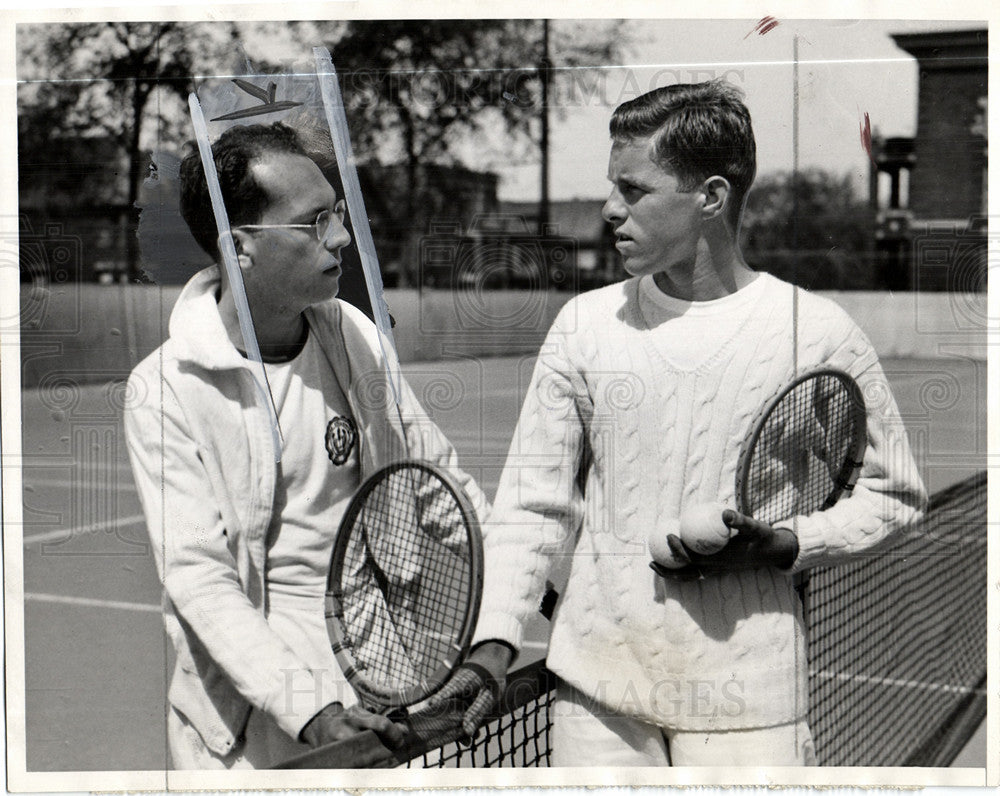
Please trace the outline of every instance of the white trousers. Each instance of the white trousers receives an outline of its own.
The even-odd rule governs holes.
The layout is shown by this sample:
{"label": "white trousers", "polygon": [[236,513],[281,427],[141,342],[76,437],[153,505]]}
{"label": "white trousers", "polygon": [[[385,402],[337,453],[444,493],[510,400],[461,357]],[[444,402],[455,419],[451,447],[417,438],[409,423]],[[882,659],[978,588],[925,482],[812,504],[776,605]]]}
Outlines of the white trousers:
{"label": "white trousers", "polygon": [[598,766],[602,767],[657,766],[816,766],[813,741],[805,720],[783,725],[761,729],[709,732],[681,732],[663,728],[599,708],[580,692],[564,683],[559,683],[553,708],[552,749],[551,765],[556,766]]}

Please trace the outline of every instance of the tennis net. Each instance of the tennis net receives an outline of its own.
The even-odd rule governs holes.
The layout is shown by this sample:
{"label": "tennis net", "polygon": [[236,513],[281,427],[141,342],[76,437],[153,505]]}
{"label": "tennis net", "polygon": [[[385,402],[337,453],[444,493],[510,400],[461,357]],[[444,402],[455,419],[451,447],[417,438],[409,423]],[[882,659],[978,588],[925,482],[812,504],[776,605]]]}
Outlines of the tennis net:
{"label": "tennis net", "polygon": [[986,715],[987,596],[986,472],[982,473],[934,495],[924,519],[908,530],[904,538],[891,548],[844,566],[814,570],[809,589],[809,652],[811,683],[810,723],[821,762],[828,765],[871,766],[900,765],[945,766],[954,758]]}
{"label": "tennis net", "polygon": [[[857,766],[948,766],[986,716],[986,475],[984,471],[933,496],[926,516],[892,546],[846,565],[812,570],[809,588],[810,723],[820,765]],[[403,752],[389,752],[371,733],[309,753],[283,767],[384,767],[404,765],[422,767],[541,767],[550,764],[551,707],[556,680],[540,660],[510,675],[498,714],[470,744],[459,744],[457,716],[411,716],[411,742]]]}

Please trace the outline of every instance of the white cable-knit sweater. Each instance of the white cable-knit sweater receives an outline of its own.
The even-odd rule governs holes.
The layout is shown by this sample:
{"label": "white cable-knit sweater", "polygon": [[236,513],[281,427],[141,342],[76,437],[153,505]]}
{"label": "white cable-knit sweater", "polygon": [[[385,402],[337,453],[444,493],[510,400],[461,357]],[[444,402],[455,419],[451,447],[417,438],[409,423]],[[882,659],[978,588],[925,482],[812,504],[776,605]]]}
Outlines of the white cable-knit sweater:
{"label": "white cable-knit sweater", "polygon": [[[638,278],[575,297],[560,313],[541,349],[487,526],[485,588],[477,640],[500,639],[520,648],[526,621],[536,610],[554,564],[570,565],[554,619],[547,662],[554,672],[608,709],[677,730],[704,731],[766,727],[803,718],[807,710],[807,671],[803,620],[791,573],[861,554],[916,518],[926,499],[899,414],[871,343],[838,305],[762,274],[750,286],[757,299],[732,308],[743,316],[713,352],[685,367],[663,353],[673,345],[669,324],[651,323],[643,309]],[[855,492],[827,511],[781,523],[795,529],[801,549],[792,571],[762,568],[685,582],[666,581],[649,570],[648,534],[676,532],[679,514],[690,504],[718,500],[735,506],[734,481],[740,447],[760,406],[792,375],[823,362],[850,372],[862,386],[869,412],[869,444]],[[582,460],[590,463],[579,478]]]}

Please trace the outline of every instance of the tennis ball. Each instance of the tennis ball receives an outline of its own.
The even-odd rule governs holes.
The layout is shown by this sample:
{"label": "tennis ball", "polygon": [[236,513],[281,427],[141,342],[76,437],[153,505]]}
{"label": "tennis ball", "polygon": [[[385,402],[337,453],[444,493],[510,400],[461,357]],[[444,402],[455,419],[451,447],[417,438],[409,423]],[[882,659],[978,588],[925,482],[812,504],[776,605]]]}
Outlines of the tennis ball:
{"label": "tennis ball", "polygon": [[667,533],[663,528],[653,529],[653,531],[648,538],[648,549],[653,561],[666,568],[677,569],[686,566],[686,563],[675,558],[667,542]]}
{"label": "tennis ball", "polygon": [[733,532],[723,521],[722,514],[728,507],[722,503],[711,502],[693,505],[684,510],[680,518],[680,537],[684,544],[693,551],[702,555],[711,555],[719,552],[728,542]]}

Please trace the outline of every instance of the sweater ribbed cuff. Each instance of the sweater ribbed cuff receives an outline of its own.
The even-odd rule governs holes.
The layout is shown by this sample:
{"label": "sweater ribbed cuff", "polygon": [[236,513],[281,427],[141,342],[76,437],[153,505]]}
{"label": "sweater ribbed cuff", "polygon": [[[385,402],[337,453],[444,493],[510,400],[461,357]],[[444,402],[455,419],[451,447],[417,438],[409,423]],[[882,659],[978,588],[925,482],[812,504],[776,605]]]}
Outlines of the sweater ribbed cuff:
{"label": "sweater ribbed cuff", "polygon": [[821,563],[828,554],[826,539],[822,520],[817,516],[812,517],[798,516],[789,521],[784,521],[778,526],[790,530],[796,535],[798,542],[798,554],[792,567],[785,571],[792,574],[808,569]]}
{"label": "sweater ribbed cuff", "polygon": [[473,639],[473,645],[492,640],[501,641],[507,643],[517,651],[522,648],[524,632],[522,624],[514,617],[503,613],[496,612],[481,614]]}

